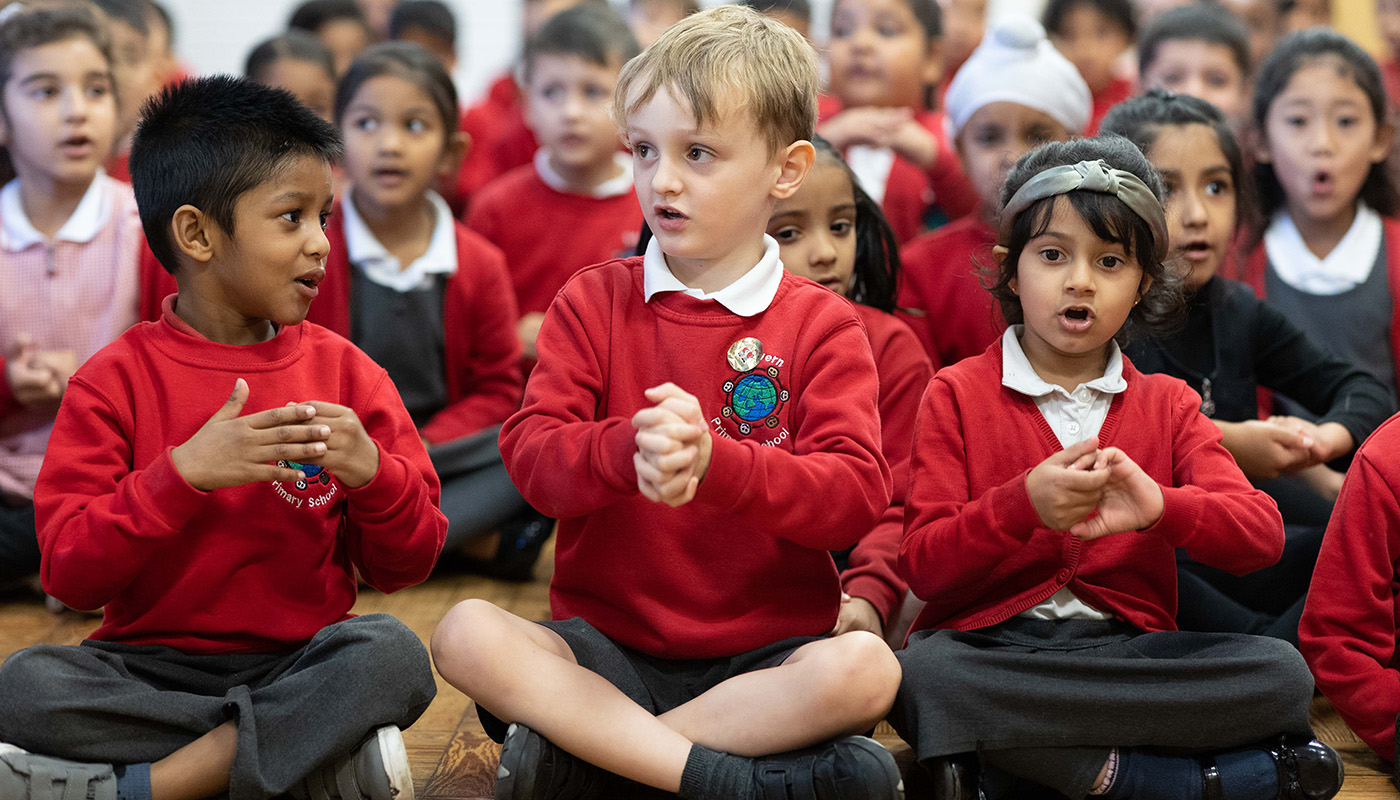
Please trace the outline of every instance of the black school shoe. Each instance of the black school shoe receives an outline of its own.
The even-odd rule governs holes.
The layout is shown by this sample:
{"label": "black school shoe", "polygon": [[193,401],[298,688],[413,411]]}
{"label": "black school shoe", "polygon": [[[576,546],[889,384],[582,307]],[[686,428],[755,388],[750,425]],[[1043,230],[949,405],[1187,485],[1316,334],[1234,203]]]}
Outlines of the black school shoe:
{"label": "black school shoe", "polygon": [[875,740],[861,736],[848,736],[824,745],[755,760],[754,777],[757,796],[761,800],[904,800],[903,783],[893,756]]}
{"label": "black school shoe", "polygon": [[503,743],[494,796],[498,800],[597,800],[615,779],[611,774],[566,752],[523,724],[516,723],[509,726]]}
{"label": "black school shoe", "polygon": [[[1264,750],[1273,760],[1278,774],[1278,800],[1328,800],[1338,793],[1345,779],[1341,757],[1331,748],[1320,741],[1284,736],[1277,743],[1260,745],[1250,749]],[[1228,800],[1222,787],[1219,769],[1212,762],[1204,769],[1205,800]]]}
{"label": "black school shoe", "polygon": [[499,540],[494,557],[488,560],[466,557],[461,559],[462,564],[468,571],[494,578],[514,582],[528,582],[534,579],[534,569],[543,548],[554,530],[555,520],[532,509],[502,524],[499,531]]}
{"label": "black school shoe", "polygon": [[994,768],[984,768],[979,765],[979,758],[974,752],[932,759],[927,762],[925,768],[931,779],[933,800],[1030,800],[1048,800],[1062,796],[1048,788],[1015,777]]}

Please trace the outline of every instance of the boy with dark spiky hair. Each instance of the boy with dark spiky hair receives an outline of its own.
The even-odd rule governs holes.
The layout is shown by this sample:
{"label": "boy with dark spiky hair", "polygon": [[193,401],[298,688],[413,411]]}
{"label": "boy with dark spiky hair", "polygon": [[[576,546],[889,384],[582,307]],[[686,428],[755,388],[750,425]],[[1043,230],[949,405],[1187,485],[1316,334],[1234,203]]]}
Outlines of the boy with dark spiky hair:
{"label": "boy with dark spiky hair", "polygon": [[48,592],[76,609],[104,609],[103,625],[79,646],[38,645],[14,654],[0,668],[0,742],[0,795],[5,798],[49,797],[37,776],[48,774],[72,796],[101,800],[193,800],[226,792],[234,800],[257,800],[289,792],[308,800],[411,799],[411,778],[399,728],[415,721],[436,694],[426,652],[415,635],[391,616],[351,617],[359,577],[390,592],[427,578],[443,542],[447,522],[437,508],[439,484],[415,428],[385,371],[345,340],[303,320],[325,271],[332,160],[341,153],[338,133],[284,91],[225,76],[181,83],[149,106],[134,141],[131,164],[142,224],[154,254],[174,276],[180,292],[165,299],[161,320],[137,325],[87,362],[71,380],[35,491],[43,581]]}
{"label": "boy with dark spiky hair", "polygon": [[1093,113],[1084,134],[1091,136],[1096,134],[1100,122],[1111,107],[1133,95],[1134,82],[1118,73],[1119,59],[1132,45],[1137,33],[1136,13],[1130,0],[1050,0],[1045,9],[1042,21],[1053,45],[1073,63],[1090,89],[1093,99]]}

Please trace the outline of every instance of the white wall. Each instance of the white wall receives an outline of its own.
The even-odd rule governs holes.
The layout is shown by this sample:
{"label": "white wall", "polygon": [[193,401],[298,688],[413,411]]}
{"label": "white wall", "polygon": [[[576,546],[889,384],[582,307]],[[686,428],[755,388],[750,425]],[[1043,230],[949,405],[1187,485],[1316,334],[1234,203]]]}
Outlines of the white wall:
{"label": "white wall", "polygon": [[[196,72],[241,72],[247,54],[257,42],[281,32],[298,0],[162,0],[173,16],[177,27],[177,48],[185,63]],[[459,66],[456,76],[461,95],[467,102],[477,97],[491,81],[511,64],[520,47],[520,12],[523,0],[444,0],[456,13],[459,26]],[[1042,0],[991,0],[991,14],[1013,9],[1038,13]],[[815,37],[824,38],[832,0],[812,0]],[[702,0],[703,5],[716,5],[722,0]],[[612,0],[618,7],[625,7],[627,0]]]}

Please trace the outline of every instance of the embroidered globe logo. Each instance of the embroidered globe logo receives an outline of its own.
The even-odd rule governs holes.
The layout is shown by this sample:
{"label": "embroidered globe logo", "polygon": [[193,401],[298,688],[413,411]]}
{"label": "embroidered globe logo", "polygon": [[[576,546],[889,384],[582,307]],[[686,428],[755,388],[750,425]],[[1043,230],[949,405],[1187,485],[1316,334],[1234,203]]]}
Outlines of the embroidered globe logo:
{"label": "embroidered globe logo", "polygon": [[775,410],[779,401],[778,389],[774,382],[764,374],[750,374],[740,379],[733,389],[731,402],[736,415],[742,420],[751,422],[763,419]]}

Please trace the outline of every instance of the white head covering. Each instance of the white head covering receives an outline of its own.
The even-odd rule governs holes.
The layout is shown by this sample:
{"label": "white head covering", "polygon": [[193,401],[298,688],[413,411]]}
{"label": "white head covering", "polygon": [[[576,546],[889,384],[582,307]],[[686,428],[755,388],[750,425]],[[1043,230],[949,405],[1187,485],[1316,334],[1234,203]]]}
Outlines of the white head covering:
{"label": "white head covering", "polygon": [[1052,46],[1040,24],[1029,17],[1014,15],[1002,19],[989,29],[984,39],[955,75],[946,93],[944,103],[949,136],[953,139],[977,110],[994,102],[1013,102],[1044,112],[1062,124],[1073,134],[1080,134],[1089,122],[1092,111],[1092,98],[1089,88],[1073,65]]}

